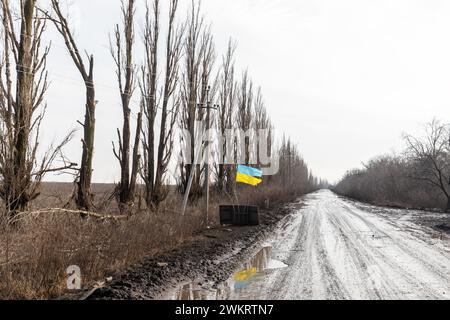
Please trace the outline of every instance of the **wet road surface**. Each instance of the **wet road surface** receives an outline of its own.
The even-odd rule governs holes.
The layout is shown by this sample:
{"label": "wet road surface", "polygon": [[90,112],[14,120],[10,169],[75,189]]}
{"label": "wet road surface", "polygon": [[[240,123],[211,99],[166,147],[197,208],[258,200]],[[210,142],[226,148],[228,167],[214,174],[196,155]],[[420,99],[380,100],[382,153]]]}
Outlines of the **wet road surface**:
{"label": "wet road surface", "polygon": [[363,204],[339,197],[330,191],[324,190],[306,196],[302,201],[306,204],[293,215],[283,221],[278,231],[267,243],[256,256],[245,264],[242,270],[236,273],[226,282],[213,289],[186,283],[172,298],[180,299],[446,299],[450,298],[450,245],[448,237],[434,233],[430,228],[415,223],[413,217],[424,213],[413,211],[381,208]]}
{"label": "wet road surface", "polygon": [[406,211],[403,218],[398,216],[398,209],[390,215],[388,208],[379,213],[370,212],[371,206],[356,206],[353,202],[341,198],[329,191],[320,191],[306,197],[307,204],[284,226],[273,240],[273,254],[275,258],[286,263],[288,267],[269,271],[262,281],[256,281],[243,290],[234,292],[231,298],[281,299],[448,299],[450,295],[450,253],[448,243],[439,237],[433,238],[429,230],[422,230],[420,226],[408,220]]}

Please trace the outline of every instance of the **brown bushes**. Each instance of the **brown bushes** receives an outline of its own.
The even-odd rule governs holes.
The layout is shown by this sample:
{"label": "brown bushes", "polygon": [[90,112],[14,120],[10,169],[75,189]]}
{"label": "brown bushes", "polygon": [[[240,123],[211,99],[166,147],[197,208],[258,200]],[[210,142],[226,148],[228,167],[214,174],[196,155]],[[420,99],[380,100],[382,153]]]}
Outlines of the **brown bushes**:
{"label": "brown bushes", "polygon": [[181,217],[173,207],[166,206],[157,214],[152,213],[136,215],[125,220],[109,220],[103,221],[95,218],[83,219],[77,215],[59,214],[43,214],[24,218],[18,226],[12,226],[2,222],[0,240],[0,298],[14,298],[39,299],[56,297],[61,294],[66,287],[66,268],[72,264],[81,267],[83,285],[103,278],[114,270],[127,266],[138,261],[144,257],[175,246],[202,227],[201,212],[197,207],[191,207],[187,216]]}
{"label": "brown bushes", "polygon": [[450,129],[449,124],[443,124],[438,120],[434,119],[430,122],[425,124],[422,135],[417,137],[409,135],[404,136],[406,146],[405,150],[401,155],[391,156],[381,156],[371,160],[361,169],[356,169],[348,172],[335,188],[338,193],[360,200],[383,205],[422,208],[442,208],[450,212]]}
{"label": "brown bushes", "polygon": [[411,178],[411,174],[413,170],[410,163],[405,159],[395,156],[382,156],[373,159],[366,164],[364,169],[357,169],[349,171],[345,176],[333,189],[338,193],[350,197],[354,199],[380,205],[413,208],[445,208],[446,204],[446,200],[439,190],[423,181]]}

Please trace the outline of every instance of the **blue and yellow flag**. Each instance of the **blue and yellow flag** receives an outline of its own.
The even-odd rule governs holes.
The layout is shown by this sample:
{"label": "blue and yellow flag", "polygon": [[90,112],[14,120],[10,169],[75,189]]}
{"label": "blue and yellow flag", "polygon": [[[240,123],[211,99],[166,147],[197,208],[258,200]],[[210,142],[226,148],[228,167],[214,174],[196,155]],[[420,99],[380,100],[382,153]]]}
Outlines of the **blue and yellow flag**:
{"label": "blue and yellow flag", "polygon": [[250,185],[255,186],[261,183],[263,179],[259,179],[262,177],[262,172],[261,170],[246,166],[240,165],[238,165],[236,177],[236,181],[241,183],[245,183]]}

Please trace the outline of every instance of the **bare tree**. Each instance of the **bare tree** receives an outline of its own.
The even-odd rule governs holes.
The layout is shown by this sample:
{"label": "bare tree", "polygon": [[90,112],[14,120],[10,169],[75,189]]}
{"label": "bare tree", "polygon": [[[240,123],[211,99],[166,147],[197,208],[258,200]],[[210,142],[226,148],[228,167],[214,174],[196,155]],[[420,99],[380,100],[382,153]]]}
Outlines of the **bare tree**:
{"label": "bare tree", "polygon": [[[262,136],[260,136],[260,130],[267,130],[268,132],[267,139],[266,144],[267,142],[267,151],[269,157],[271,154],[271,149],[274,137],[273,136],[273,126],[271,123],[270,118],[266,109],[263,97],[261,88],[258,89],[255,101],[254,116],[254,126],[256,130],[256,134],[258,135],[258,141],[262,143]],[[256,156],[258,166],[262,166],[260,155],[260,144],[258,143],[256,150],[257,155]]]}
{"label": "bare tree", "polygon": [[[242,76],[242,78],[238,95],[238,104],[237,115],[236,113],[238,127],[246,133],[251,127],[253,119],[253,84],[249,76],[247,71],[245,71]],[[243,159],[246,164],[250,164],[251,151],[250,148],[250,137],[244,137],[245,141],[240,142],[244,144],[244,150]]]}
{"label": "bare tree", "polygon": [[91,189],[92,172],[93,170],[92,165],[94,150],[95,124],[95,113],[97,102],[95,98],[94,73],[94,56],[87,54],[88,65],[87,68],[74,38],[67,19],[61,10],[59,0],[51,0],[54,16],[47,15],[63,38],[68,51],[85,84],[86,95],[85,114],[84,123],[79,122],[83,127],[82,152],[81,162],[77,184],[78,189],[76,199],[77,206],[81,209],[90,211],[94,207],[93,200],[93,196]]}
{"label": "bare tree", "polygon": [[[168,35],[166,43],[166,67],[162,103],[158,150],[157,157],[156,174],[152,202],[157,205],[166,198],[168,190],[164,188],[164,177],[167,171],[170,160],[173,152],[174,136],[174,129],[180,104],[180,97],[176,92],[179,82],[179,66],[182,53],[182,42],[184,31],[184,26],[176,26],[175,21],[178,4],[178,0],[172,0],[170,5],[169,14],[169,22]],[[169,108],[169,103],[172,103],[170,111]]]}
{"label": "bare tree", "polygon": [[[182,77],[182,96],[180,126],[185,132],[189,133],[190,139],[186,142],[182,136],[182,140],[185,144],[184,148],[190,151],[187,155],[182,152],[182,157],[190,157],[190,163],[180,163],[180,185],[182,192],[186,191],[191,172],[195,172],[190,193],[191,199],[196,199],[201,195],[202,191],[201,183],[202,169],[200,165],[194,164],[195,160],[196,148],[196,139],[197,133],[203,131],[208,125],[203,128],[197,128],[196,123],[203,120],[207,110],[205,107],[206,103],[207,95],[212,96],[215,92],[210,90],[209,84],[213,65],[215,58],[215,52],[213,40],[210,29],[204,25],[204,20],[200,14],[200,2],[197,6],[193,0],[187,23],[187,34],[185,38],[184,49],[185,62]],[[192,170],[192,165],[195,165],[195,170]],[[200,108],[196,105],[199,104]]]}
{"label": "bare tree", "polygon": [[[204,139],[210,139],[209,132],[211,128],[211,121],[214,121],[215,113],[212,112],[216,107],[212,105],[212,101],[214,101],[217,90],[218,81],[217,77],[213,80],[211,76],[216,58],[215,47],[210,27],[209,27],[204,30],[202,37],[201,47],[205,49],[202,57],[200,103],[198,110],[198,121],[202,123],[202,131],[208,132]],[[210,172],[209,163],[211,148],[208,141],[207,141],[202,148],[205,158],[205,162],[203,166],[203,189],[208,201],[209,201],[209,192]],[[196,176],[200,177],[200,170]],[[199,166],[197,169],[202,170]]]}
{"label": "bare tree", "polygon": [[[217,122],[218,133],[223,137],[226,135],[226,131],[233,129],[232,117],[235,108],[236,94],[236,86],[234,78],[234,56],[236,45],[230,40],[228,44],[227,52],[223,57],[219,77],[219,102]],[[218,165],[216,167],[216,181],[219,192],[227,188],[229,192],[233,178],[229,175],[232,171],[231,165],[225,165],[228,148],[232,148],[234,146],[229,146],[224,143],[219,153],[220,160]]]}
{"label": "bare tree", "polygon": [[[143,39],[145,48],[145,61],[141,71],[140,87],[145,118],[145,127],[143,131],[143,140],[144,158],[143,177],[146,187],[146,201],[148,206],[157,207],[166,197],[168,191],[164,184],[165,177],[173,151],[174,138],[174,127],[176,122],[180,101],[178,90],[180,61],[182,54],[182,43],[184,27],[176,24],[176,16],[178,5],[178,0],[170,0],[168,30],[165,47],[165,71],[163,81],[160,86],[157,75],[159,66],[158,58],[160,9],[159,0],[154,0],[152,10],[147,7]],[[155,144],[155,126],[159,109],[160,110],[159,135],[159,142]]]}
{"label": "bare tree", "polygon": [[417,138],[406,134],[404,138],[407,145],[407,155],[412,164],[414,169],[411,177],[418,180],[424,181],[440,190],[445,196],[447,200],[447,205],[446,210],[450,213],[450,129],[448,125],[440,123],[437,119],[425,125],[425,136],[422,138]]}
{"label": "bare tree", "polygon": [[[15,16],[8,0],[2,0],[2,30],[4,43],[0,68],[0,197],[4,200],[8,214],[13,217],[17,212],[26,209],[30,201],[36,198],[39,194],[39,187],[43,177],[47,173],[67,169],[75,165],[67,161],[62,155],[62,147],[72,138],[72,131],[57,147],[50,147],[39,164],[37,157],[41,124],[45,113],[44,97],[48,87],[46,65],[49,47],[42,48],[42,38],[46,25],[46,18],[37,13],[35,0],[20,1],[17,24]],[[59,155],[64,163],[59,167],[51,166]],[[12,63],[16,66],[15,78],[13,75]]]}
{"label": "bare tree", "polygon": [[147,205],[151,205],[152,192],[154,188],[155,170],[155,123],[158,110],[158,102],[157,93],[158,85],[157,81],[158,67],[159,24],[160,14],[160,7],[159,0],[154,0],[152,10],[147,6],[143,38],[145,50],[145,60],[141,70],[140,90],[142,97],[143,112],[145,117],[143,133],[143,149],[144,163],[142,176],[146,186],[146,192],[145,197]]}
{"label": "bare tree", "polygon": [[113,151],[120,164],[121,170],[121,177],[119,185],[117,187],[117,195],[121,212],[133,204],[135,198],[136,184],[140,160],[139,147],[142,116],[138,112],[136,127],[131,166],[131,174],[130,170],[131,134],[131,126],[130,122],[131,110],[130,105],[135,87],[135,82],[136,70],[133,61],[134,29],[135,0],[122,0],[123,31],[117,24],[115,30],[115,44],[110,45],[112,55],[116,65],[116,70],[122,106],[123,118],[123,123],[122,132],[117,128],[118,140],[118,150],[113,142]]}

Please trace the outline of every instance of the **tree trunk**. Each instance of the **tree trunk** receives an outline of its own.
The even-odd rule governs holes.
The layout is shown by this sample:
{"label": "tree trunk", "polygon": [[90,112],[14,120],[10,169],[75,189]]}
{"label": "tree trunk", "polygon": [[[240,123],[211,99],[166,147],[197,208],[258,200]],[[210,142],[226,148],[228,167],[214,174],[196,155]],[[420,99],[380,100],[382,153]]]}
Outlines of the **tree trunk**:
{"label": "tree trunk", "polygon": [[[164,96],[163,107],[161,118],[160,135],[159,139],[157,157],[157,166],[156,170],[154,190],[153,194],[152,201],[154,205],[158,206],[165,196],[162,189],[163,180],[163,176],[167,166],[164,159],[165,155],[166,141],[167,111],[168,98]],[[166,78],[166,84],[168,81]]]}
{"label": "tree trunk", "polygon": [[95,107],[96,109],[95,91],[93,81],[93,70],[94,60],[92,55],[90,58],[90,71],[88,81],[86,81],[86,108],[84,126],[84,132],[83,147],[80,171],[80,175],[78,183],[78,187],[77,204],[78,208],[88,211],[92,210],[94,206],[93,203],[93,197],[91,189],[92,175],[92,165],[94,149],[95,125]]}
{"label": "tree trunk", "polygon": [[148,151],[147,152],[147,167],[146,190],[146,202],[148,206],[151,206],[153,203],[152,199],[153,197],[155,170],[155,162],[154,155],[155,151],[154,146],[154,126],[155,120],[154,116],[150,116],[148,120],[147,144]]}
{"label": "tree trunk", "polygon": [[[130,182],[130,141],[131,137],[130,128],[130,110],[128,106],[122,102],[124,106],[123,115],[122,141],[121,160],[121,178],[119,188],[119,201],[121,205],[125,205],[131,200],[129,192]],[[124,98],[121,99],[124,100]]]}
{"label": "tree trunk", "polygon": [[136,191],[137,177],[139,169],[140,157],[139,151],[140,139],[140,133],[142,129],[142,113],[138,113],[136,129],[134,145],[133,150],[132,167],[130,181],[129,191],[128,195],[129,199],[134,199]]}
{"label": "tree trunk", "polygon": [[31,116],[33,112],[33,92],[34,82],[32,53],[33,33],[33,19],[35,4],[35,0],[28,0],[24,2],[21,23],[21,31],[17,65],[17,86],[14,125],[16,129],[16,145],[14,149],[14,153],[13,164],[15,177],[19,177],[14,186],[12,186],[13,190],[12,195],[7,204],[7,210],[13,214],[18,211],[26,210],[29,200],[29,196],[25,189],[29,184],[31,178],[27,168],[27,157],[31,120]]}

